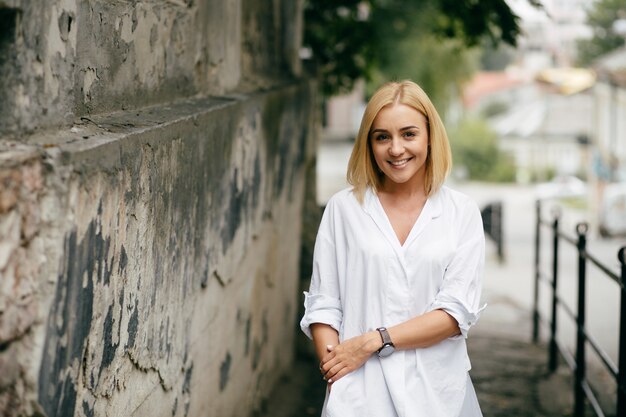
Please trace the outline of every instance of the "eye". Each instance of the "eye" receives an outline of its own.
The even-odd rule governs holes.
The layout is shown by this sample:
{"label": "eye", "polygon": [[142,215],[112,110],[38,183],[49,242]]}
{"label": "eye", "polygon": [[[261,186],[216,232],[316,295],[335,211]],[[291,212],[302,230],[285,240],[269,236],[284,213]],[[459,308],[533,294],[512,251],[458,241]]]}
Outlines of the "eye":
{"label": "eye", "polygon": [[380,133],[382,134],[379,134],[374,137],[375,141],[383,141],[389,139],[389,135],[384,133]]}
{"label": "eye", "polygon": [[404,133],[404,137],[408,138],[412,138],[417,136],[417,132],[415,131],[407,131]]}

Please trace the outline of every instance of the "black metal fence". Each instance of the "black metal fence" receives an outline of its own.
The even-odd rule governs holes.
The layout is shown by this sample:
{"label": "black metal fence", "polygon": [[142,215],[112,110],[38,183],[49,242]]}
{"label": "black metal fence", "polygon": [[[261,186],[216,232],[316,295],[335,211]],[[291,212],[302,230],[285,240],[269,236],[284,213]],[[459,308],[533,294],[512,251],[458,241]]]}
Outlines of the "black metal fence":
{"label": "black metal fence", "polygon": [[503,262],[505,256],[504,251],[503,220],[502,205],[502,201],[495,201],[484,206],[481,210],[481,215],[483,223],[483,228],[486,235],[492,239],[496,245],[497,253],[499,261]]}
{"label": "black metal fence", "polygon": [[[574,373],[574,416],[579,417],[585,416],[585,400],[587,400],[597,416],[606,416],[586,376],[586,365],[585,348],[587,344],[592,347],[603,365],[614,378],[617,384],[617,395],[616,416],[626,416],[626,287],[626,246],[620,248],[617,255],[622,269],[618,275],[587,251],[586,247],[588,227],[586,223],[579,223],[576,227],[576,236],[572,237],[559,229],[560,212],[556,211],[551,222],[541,218],[541,201],[536,201],[535,279],[533,315],[533,341],[537,342],[539,338],[539,323],[548,324],[550,329],[550,339],[548,345],[549,358],[548,365],[550,371],[556,371],[559,352]],[[599,345],[585,326],[586,274],[588,262],[594,265],[619,286],[620,295],[618,366]],[[578,296],[576,311],[569,307],[558,294],[559,246],[562,241],[576,247],[578,256]],[[576,322],[577,331],[575,357],[557,341],[557,310],[559,306]],[[541,226],[549,227],[552,232],[552,257],[551,270],[549,274],[542,272],[540,264],[541,246]],[[542,280],[552,288],[551,319],[546,323],[539,314],[539,285]]]}

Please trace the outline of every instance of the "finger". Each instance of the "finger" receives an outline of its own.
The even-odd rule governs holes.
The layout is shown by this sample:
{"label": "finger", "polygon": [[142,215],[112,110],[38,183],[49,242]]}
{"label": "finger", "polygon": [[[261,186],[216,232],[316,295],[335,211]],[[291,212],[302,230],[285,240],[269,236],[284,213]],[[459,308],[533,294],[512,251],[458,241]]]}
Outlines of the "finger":
{"label": "finger", "polygon": [[340,363],[332,367],[326,372],[325,376],[327,380],[332,381],[336,380],[336,376],[340,371],[346,367],[346,365],[342,363]]}
{"label": "finger", "polygon": [[334,358],[335,358],[336,354],[335,352],[329,352],[331,353],[327,353],[322,359],[321,362],[322,366],[323,366]]}
{"label": "finger", "polygon": [[334,383],[350,372],[349,368],[345,367],[338,372],[326,381],[330,384],[332,384]]}
{"label": "finger", "polygon": [[345,352],[341,353],[336,351],[334,351],[324,360],[322,365],[324,369],[328,370],[338,363],[347,362],[352,362],[352,356],[345,353]]}
{"label": "finger", "polygon": [[334,357],[332,358],[331,358],[327,361],[323,362],[322,365],[321,370],[323,374],[327,374],[329,370],[341,362],[340,358]]}
{"label": "finger", "polygon": [[334,346],[332,345],[326,345],[326,348],[328,352],[331,352],[333,350]]}
{"label": "finger", "polygon": [[322,379],[325,381],[332,381],[334,380],[334,376],[342,369],[343,369],[344,365],[338,364],[340,365],[336,365],[330,370],[323,375],[322,374]]}

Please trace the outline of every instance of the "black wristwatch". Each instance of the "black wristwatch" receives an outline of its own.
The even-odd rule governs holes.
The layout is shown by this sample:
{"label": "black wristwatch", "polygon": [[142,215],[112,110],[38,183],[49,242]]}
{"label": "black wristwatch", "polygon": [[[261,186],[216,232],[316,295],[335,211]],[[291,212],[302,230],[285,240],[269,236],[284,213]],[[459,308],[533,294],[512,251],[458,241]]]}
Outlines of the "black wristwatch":
{"label": "black wristwatch", "polygon": [[385,327],[381,327],[376,329],[379,333],[381,337],[383,344],[381,348],[377,352],[379,357],[383,358],[388,356],[392,354],[395,350],[394,345],[386,328]]}

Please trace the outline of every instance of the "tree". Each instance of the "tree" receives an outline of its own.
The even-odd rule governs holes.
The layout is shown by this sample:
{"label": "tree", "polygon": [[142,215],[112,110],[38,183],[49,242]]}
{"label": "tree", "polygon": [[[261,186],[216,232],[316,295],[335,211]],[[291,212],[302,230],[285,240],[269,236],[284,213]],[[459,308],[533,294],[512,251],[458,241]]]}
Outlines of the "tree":
{"label": "tree", "polygon": [[589,66],[597,58],[623,46],[625,42],[624,38],[626,34],[617,32],[615,22],[626,18],[626,0],[597,0],[589,11],[587,17],[587,22],[593,31],[593,36],[591,39],[581,40],[577,43],[579,56],[578,61],[581,66]]}
{"label": "tree", "polygon": [[379,7],[372,12],[372,20],[379,22],[390,22],[381,28],[376,27],[377,51],[376,62],[370,76],[371,81],[368,86],[369,94],[383,82],[389,80],[411,79],[419,83],[428,94],[441,113],[445,113],[452,98],[456,96],[462,83],[470,78],[477,65],[476,54],[472,54],[468,49],[468,45],[473,45],[476,41],[473,34],[467,37],[459,33],[445,32],[453,19],[451,15],[442,20],[442,15],[435,2],[426,1],[418,7],[414,1],[407,6],[407,1],[395,0],[386,2],[386,7]]}
{"label": "tree", "polygon": [[368,85],[368,94],[372,93],[381,83],[390,80],[412,79],[419,83],[428,94],[438,110],[444,116],[451,100],[457,96],[463,82],[469,79],[477,67],[477,55],[465,47],[458,40],[450,39],[440,39],[429,32],[419,36],[409,37],[397,42],[391,53],[378,63],[371,75],[371,81]]}
{"label": "tree", "polygon": [[468,178],[473,180],[484,181],[506,182],[515,180],[515,167],[511,156],[499,150],[497,143],[497,134],[482,120],[465,120],[449,133],[455,168],[462,167],[466,173]]}
{"label": "tree", "polygon": [[[427,57],[421,60],[422,67],[428,63],[427,59],[447,63],[455,57],[460,58],[459,52],[461,48],[476,46],[486,36],[494,45],[502,41],[515,46],[517,36],[520,32],[517,16],[513,13],[504,0],[344,0],[308,0],[305,6],[305,34],[304,45],[310,48],[314,69],[320,78],[322,90],[327,95],[349,90],[357,78],[371,79],[375,75],[395,75],[389,70],[396,68],[402,57]],[[447,65],[447,69],[464,64],[462,59],[457,65]],[[539,0],[526,0],[538,6]],[[428,70],[430,77],[434,77],[432,70]],[[404,73],[397,69],[395,73]]]}
{"label": "tree", "polygon": [[357,0],[310,0],[306,2],[304,14],[305,23],[304,46],[310,48],[312,56],[313,71],[319,76],[322,93],[329,95],[349,91],[352,87],[355,80],[362,77],[368,78],[376,58],[376,41],[372,34],[372,24],[367,15],[372,2]]}

